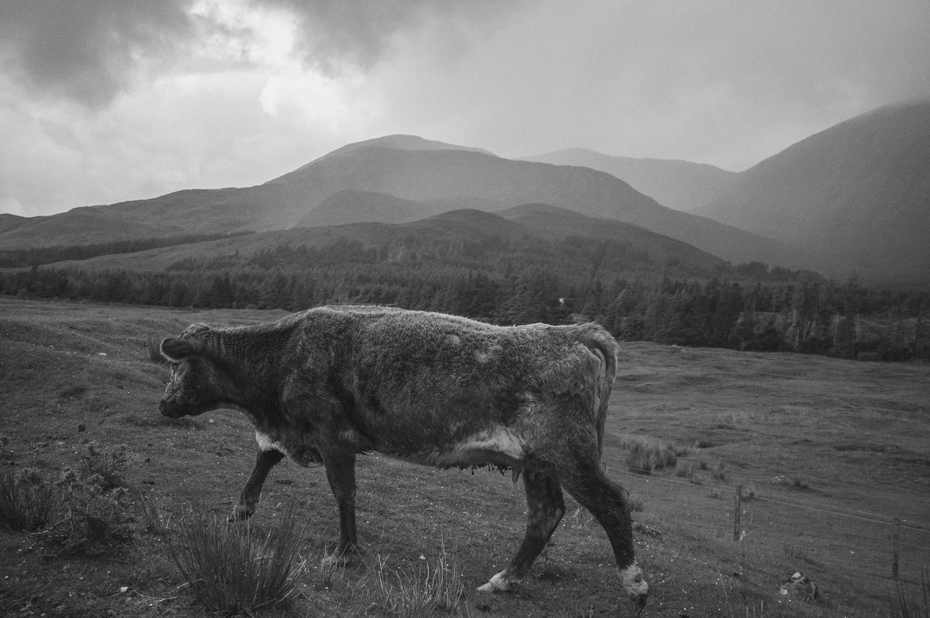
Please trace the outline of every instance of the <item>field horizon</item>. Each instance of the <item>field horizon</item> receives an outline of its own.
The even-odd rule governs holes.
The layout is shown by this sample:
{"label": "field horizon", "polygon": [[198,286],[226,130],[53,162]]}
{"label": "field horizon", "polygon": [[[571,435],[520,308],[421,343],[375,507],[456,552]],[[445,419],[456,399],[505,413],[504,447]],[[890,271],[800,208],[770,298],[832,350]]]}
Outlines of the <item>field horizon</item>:
{"label": "field horizon", "polygon": [[[609,476],[629,490],[633,501],[637,558],[652,589],[644,616],[886,616],[895,592],[892,570],[896,553],[899,580],[916,592],[930,559],[930,364],[862,362],[807,355],[622,343],[605,436],[603,461]],[[54,479],[79,465],[88,448],[113,449],[126,445],[126,483],[136,509],[144,499],[169,513],[190,508],[224,517],[230,512],[253,463],[255,448],[252,426],[243,414],[226,409],[171,423],[156,410],[169,370],[148,360],[148,339],[175,335],[192,322],[232,325],[268,322],[287,314],[277,310],[196,310],[0,298],[0,303],[0,464]],[[322,471],[283,463],[271,473],[252,525],[272,526],[293,504],[303,524],[299,595],[281,615],[395,615],[376,600],[374,574],[381,563],[396,571],[412,572],[446,552],[454,556],[464,589],[468,616],[552,616],[637,615],[622,593],[605,533],[567,496],[567,514],[546,551],[516,592],[485,596],[474,591],[510,559],[524,533],[523,489],[494,471],[436,470],[373,455],[359,457],[358,519],[362,556],[335,573],[314,567],[338,535],[336,508]],[[0,531],[0,606],[11,613],[80,616],[108,613],[184,617],[202,614],[165,558],[159,536],[146,531],[137,512],[131,540],[114,551],[93,557],[65,555],[41,543],[38,536]],[[678,461],[648,474],[632,474],[627,461],[636,444],[669,448]],[[817,600],[781,593],[780,587],[798,570],[818,586]]]}

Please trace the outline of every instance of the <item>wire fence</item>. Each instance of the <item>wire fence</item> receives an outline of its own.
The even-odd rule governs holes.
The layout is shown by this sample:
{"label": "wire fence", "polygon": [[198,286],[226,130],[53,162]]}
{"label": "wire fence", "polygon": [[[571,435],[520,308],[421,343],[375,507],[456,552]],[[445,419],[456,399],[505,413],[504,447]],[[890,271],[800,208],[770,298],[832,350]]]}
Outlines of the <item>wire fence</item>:
{"label": "wire fence", "polygon": [[[774,574],[786,579],[796,570],[804,573],[832,598],[871,596],[876,603],[887,600],[897,584],[915,592],[921,589],[922,572],[930,566],[930,495],[903,491],[885,513],[846,508],[829,496],[813,496],[797,488],[774,485],[772,479],[739,479],[742,485],[702,478],[698,481],[679,477],[628,474],[624,471],[620,475],[633,500],[643,502],[644,518],[657,518],[668,523],[682,522],[676,533],[718,543],[725,553],[732,550],[732,570]],[[895,512],[903,503],[910,518]],[[676,517],[662,518],[671,509]]]}

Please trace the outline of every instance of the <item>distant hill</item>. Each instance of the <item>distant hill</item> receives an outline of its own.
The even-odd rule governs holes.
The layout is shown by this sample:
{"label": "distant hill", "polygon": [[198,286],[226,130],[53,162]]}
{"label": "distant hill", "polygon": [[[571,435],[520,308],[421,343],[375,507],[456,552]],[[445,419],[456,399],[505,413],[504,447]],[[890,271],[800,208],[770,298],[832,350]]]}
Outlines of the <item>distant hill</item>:
{"label": "distant hill", "polygon": [[[586,247],[600,242],[610,243],[621,262],[615,264],[610,270],[658,272],[671,267],[682,273],[711,273],[725,263],[719,258],[696,249],[691,246],[622,222],[591,218],[569,210],[540,204],[518,206],[497,214],[475,210],[457,210],[406,223],[356,223],[344,225],[295,228],[155,249],[130,254],[101,256],[67,264],[79,265],[84,269],[111,269],[149,271],[162,271],[185,260],[201,265],[220,259],[223,269],[244,268],[255,255],[285,247],[327,247],[339,241],[379,250],[381,255],[392,254],[400,249],[416,253],[435,251],[437,255],[447,255],[466,246],[479,245],[486,248],[470,258],[474,266],[494,270],[498,259],[528,260],[540,267],[548,265],[550,269],[577,269],[572,247],[563,247],[558,242],[571,238],[577,239]],[[519,257],[527,246],[540,247],[545,245],[549,254]],[[586,263],[584,269],[598,266]]]}
{"label": "distant hill", "polygon": [[854,270],[877,282],[915,284],[930,282],[930,101],[885,107],[843,122],[796,144],[740,174],[734,186],[722,196],[694,212],[752,232],[795,245],[821,257],[839,256],[847,271]]}
{"label": "distant hill", "polygon": [[4,213],[0,213],[0,233],[17,227],[27,221],[27,218],[16,215]]}
{"label": "distant hill", "polygon": [[[0,236],[0,249],[110,241],[115,238],[163,236],[183,234],[286,230],[296,227],[372,220],[374,210],[385,207],[391,215],[378,218],[383,221],[398,221],[415,215],[418,209],[426,213],[468,208],[495,212],[526,203],[543,203],[572,210],[588,216],[623,221],[684,242],[729,261],[746,262],[754,260],[796,268],[808,266],[801,254],[779,243],[707,219],[668,209],[614,176],[595,170],[505,159],[473,149],[463,149],[408,136],[391,136],[345,147],[262,185],[240,189],[198,190],[181,191],[153,199],[74,210],[39,221],[30,220]],[[93,223],[77,219],[93,217]]]}
{"label": "distant hill", "polygon": [[543,237],[564,238],[568,236],[624,242],[645,252],[657,263],[679,263],[694,267],[711,270],[724,262],[721,259],[706,252],[701,251],[690,245],[627,223],[617,221],[588,217],[567,209],[541,204],[525,204],[497,213],[502,217],[520,225]]}
{"label": "distant hill", "polygon": [[737,178],[738,174],[710,165],[677,160],[666,160],[645,158],[641,159],[608,155],[581,148],[574,148],[520,159],[559,165],[581,166],[605,172],[625,181],[638,191],[653,198],[660,204],[680,211],[691,212],[698,207],[719,197]]}
{"label": "distant hill", "polygon": [[[457,150],[425,151],[401,150],[371,146],[351,150],[339,156],[330,156],[269,182],[305,196],[314,193],[333,193],[347,188],[385,194],[430,205],[439,210],[469,208],[496,211],[525,203],[542,203],[569,209],[593,217],[620,220],[681,241],[730,261],[743,262],[754,260],[794,267],[805,266],[798,253],[778,243],[701,218],[664,207],[611,175],[588,168],[509,160],[476,152]],[[296,222],[281,219],[280,227],[292,227]],[[304,217],[314,217],[312,208]]]}

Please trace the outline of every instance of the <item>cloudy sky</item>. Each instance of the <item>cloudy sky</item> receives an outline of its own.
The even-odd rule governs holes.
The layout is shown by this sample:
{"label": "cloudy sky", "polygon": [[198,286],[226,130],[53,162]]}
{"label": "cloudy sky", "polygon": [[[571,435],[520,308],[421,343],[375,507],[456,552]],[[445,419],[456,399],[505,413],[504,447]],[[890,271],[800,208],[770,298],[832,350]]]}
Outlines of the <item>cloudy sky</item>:
{"label": "cloudy sky", "polygon": [[285,173],[347,143],[399,132],[486,149],[507,157],[527,156],[570,147],[583,147],[614,155],[684,159],[741,171],[805,137],[855,115],[897,101],[930,96],[930,0],[914,0],[388,0],[2,0],[0,14],[0,212],[32,216],[83,206],[156,196],[180,189],[255,185]]}

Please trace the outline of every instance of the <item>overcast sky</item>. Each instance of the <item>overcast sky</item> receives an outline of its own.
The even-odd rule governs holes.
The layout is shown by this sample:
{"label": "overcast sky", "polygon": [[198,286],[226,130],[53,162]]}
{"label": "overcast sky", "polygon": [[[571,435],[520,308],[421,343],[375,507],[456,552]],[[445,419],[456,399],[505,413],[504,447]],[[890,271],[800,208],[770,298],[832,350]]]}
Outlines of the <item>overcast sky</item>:
{"label": "overcast sky", "polygon": [[519,0],[1,0],[0,13],[0,212],[32,216],[83,206],[153,197],[181,189],[256,185],[283,174],[347,143],[400,132],[485,149],[506,157],[528,156],[578,146],[613,155],[683,159],[740,171],[818,131],[881,105],[930,95],[930,0]]}

